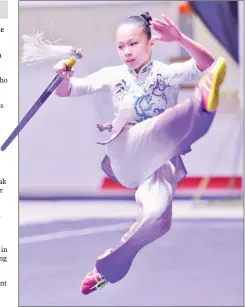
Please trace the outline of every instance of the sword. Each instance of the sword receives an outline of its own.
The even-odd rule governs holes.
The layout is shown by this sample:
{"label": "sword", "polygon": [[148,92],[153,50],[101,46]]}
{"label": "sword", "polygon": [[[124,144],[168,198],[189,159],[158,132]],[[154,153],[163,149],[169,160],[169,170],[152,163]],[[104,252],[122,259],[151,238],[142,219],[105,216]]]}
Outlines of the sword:
{"label": "sword", "polygon": [[[1,151],[4,151],[13,141],[23,129],[36,113],[50,96],[61,82],[64,78],[65,77],[58,74],[57,74],[44,91],[38,99],[26,114],[17,126],[9,136],[6,140],[1,147]],[[76,61],[74,57],[71,57],[66,63],[66,69],[69,70],[76,64]]]}

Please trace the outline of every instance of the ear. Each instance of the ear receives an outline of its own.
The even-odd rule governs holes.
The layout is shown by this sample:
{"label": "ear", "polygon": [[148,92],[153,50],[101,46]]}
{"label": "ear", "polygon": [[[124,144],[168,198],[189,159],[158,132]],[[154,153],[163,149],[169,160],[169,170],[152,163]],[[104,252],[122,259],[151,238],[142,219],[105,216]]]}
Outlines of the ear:
{"label": "ear", "polygon": [[155,46],[156,40],[155,39],[151,39],[150,44],[152,50]]}

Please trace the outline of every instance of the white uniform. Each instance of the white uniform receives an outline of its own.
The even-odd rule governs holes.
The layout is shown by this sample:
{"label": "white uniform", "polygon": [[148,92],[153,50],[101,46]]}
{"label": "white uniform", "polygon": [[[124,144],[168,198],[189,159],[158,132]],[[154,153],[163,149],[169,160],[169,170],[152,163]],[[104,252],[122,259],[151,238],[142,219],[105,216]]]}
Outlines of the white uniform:
{"label": "white uniform", "polygon": [[[71,77],[72,86],[71,95],[76,96],[106,91],[111,92],[113,100],[115,115],[112,125],[112,130],[114,134],[111,139],[105,142],[107,149],[107,155],[102,164],[103,168],[107,174],[128,188],[138,188],[135,197],[140,207],[141,214],[139,219],[122,239],[122,245],[111,254],[100,257],[97,263],[97,269],[109,282],[115,282],[121,279],[127,272],[131,264],[127,259],[133,259],[139,249],[160,237],[170,229],[172,212],[172,199],[178,182],[186,176],[186,170],[181,159],[180,154],[190,151],[190,147],[180,146],[178,151],[175,138],[181,128],[172,128],[170,132],[157,123],[164,111],[178,104],[179,85],[188,80],[199,80],[202,74],[198,69],[194,58],[184,63],[167,65],[158,61],[151,61],[142,68],[138,74],[131,70],[125,65],[104,68],[84,78]],[[116,270],[115,266],[120,266],[121,270]],[[194,113],[198,108],[187,112]],[[135,246],[135,254],[131,253]]]}
{"label": "white uniform", "polygon": [[[198,80],[202,74],[198,69],[194,59],[190,59],[189,61],[168,65],[158,61],[151,61],[142,68],[138,74],[131,70],[125,65],[106,67],[84,78],[71,77],[71,81],[72,85],[71,96],[77,96],[106,91],[112,94],[115,118],[112,123],[114,135],[112,137],[113,141],[105,142],[107,145],[107,153],[110,158],[114,174],[120,183],[129,188],[135,188],[168,160],[169,155],[167,141],[165,141],[163,136],[160,144],[153,139],[151,133],[154,122],[153,118],[162,113],[167,109],[177,104],[179,92],[179,85],[188,80]],[[180,157],[176,157],[174,162],[179,164],[175,172],[177,182],[187,174]],[[128,121],[140,123],[132,127],[123,128]],[[152,156],[152,150],[145,150],[153,146],[157,149]],[[119,136],[116,135],[123,129]],[[186,153],[191,149],[186,148]]]}
{"label": "white uniform", "polygon": [[200,78],[202,74],[197,67],[194,58],[182,63],[177,63],[168,65],[161,62],[152,60],[142,68],[139,73],[136,73],[125,65],[106,67],[83,78],[72,77],[71,80],[72,87],[71,96],[78,96],[100,92],[111,92],[113,100],[115,119],[113,123],[114,132],[120,130],[126,120],[139,122],[157,115],[161,113],[166,109],[176,104],[178,100],[179,89],[179,85],[189,80],[196,81]]}

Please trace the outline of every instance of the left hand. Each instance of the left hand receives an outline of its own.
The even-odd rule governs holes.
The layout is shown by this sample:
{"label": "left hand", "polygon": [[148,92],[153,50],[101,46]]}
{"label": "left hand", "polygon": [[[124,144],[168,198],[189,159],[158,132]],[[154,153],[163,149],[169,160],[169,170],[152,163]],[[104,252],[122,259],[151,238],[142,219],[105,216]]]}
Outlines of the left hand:
{"label": "left hand", "polygon": [[176,25],[172,22],[165,16],[161,15],[163,16],[163,21],[162,21],[158,19],[153,19],[151,22],[151,28],[157,32],[157,35],[153,36],[152,38],[153,40],[157,40],[165,42],[175,42],[180,40],[182,35],[182,34]]}

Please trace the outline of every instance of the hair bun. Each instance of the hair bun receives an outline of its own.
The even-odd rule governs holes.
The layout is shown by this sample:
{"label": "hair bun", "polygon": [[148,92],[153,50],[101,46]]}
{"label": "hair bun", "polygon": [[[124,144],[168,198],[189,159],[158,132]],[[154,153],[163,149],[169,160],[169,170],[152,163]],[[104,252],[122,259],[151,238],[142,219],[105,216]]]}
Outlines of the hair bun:
{"label": "hair bun", "polygon": [[152,20],[152,18],[150,14],[148,13],[150,12],[146,12],[140,15],[140,16],[144,18],[147,22],[147,23],[151,24],[150,23]]}

